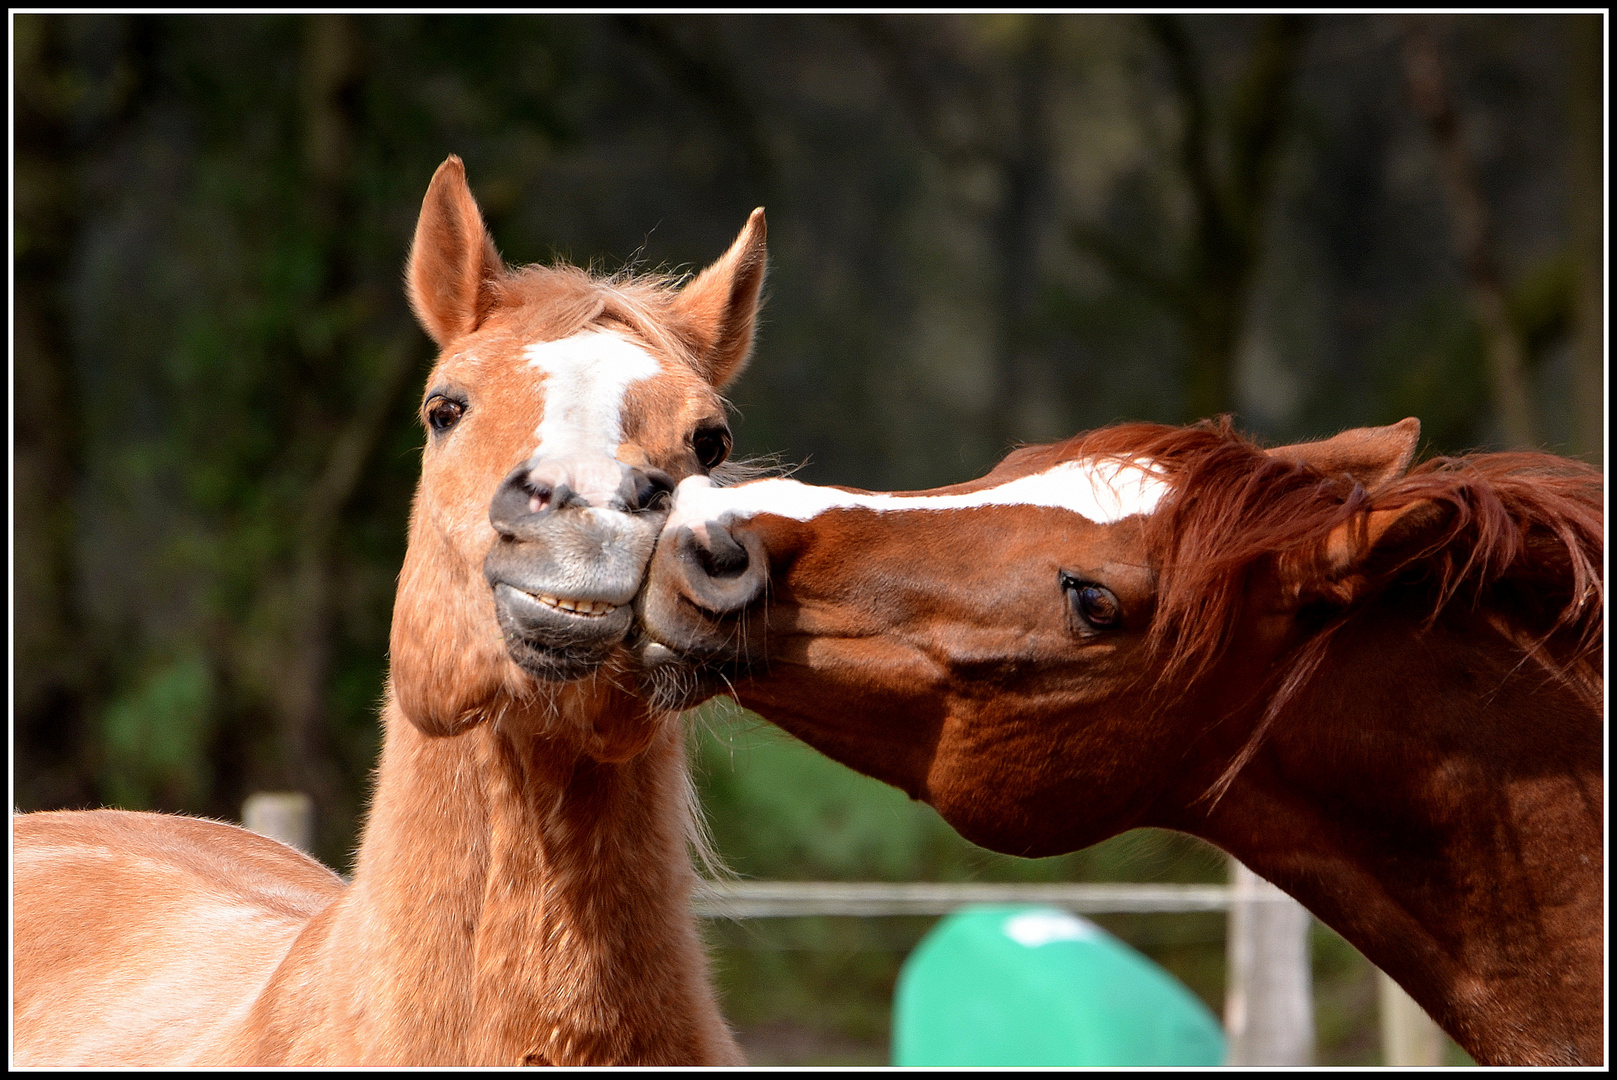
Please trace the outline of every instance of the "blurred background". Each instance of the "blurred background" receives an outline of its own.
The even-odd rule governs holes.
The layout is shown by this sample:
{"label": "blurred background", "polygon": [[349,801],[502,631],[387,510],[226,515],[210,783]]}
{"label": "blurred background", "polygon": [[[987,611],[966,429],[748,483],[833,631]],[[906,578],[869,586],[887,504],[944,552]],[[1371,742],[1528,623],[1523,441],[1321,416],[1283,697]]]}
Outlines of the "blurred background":
{"label": "blurred background", "polygon": [[[423,438],[414,411],[433,354],[402,298],[401,268],[428,178],[447,154],[459,154],[505,259],[694,271],[721,254],[756,205],[768,208],[771,269],[754,363],[732,388],[738,453],[801,463],[800,479],[891,489],[934,486],[977,476],[1010,448],[1129,418],[1177,423],[1225,412],[1264,440],[1302,439],[1419,416],[1425,453],[1534,445],[1599,463],[1603,436],[1603,34],[1600,16],[60,16],[14,15],[14,805],[24,810],[111,805],[236,818],[249,791],[300,788],[315,797],[319,856],[346,871],[372,765],[393,593]],[[741,875],[765,879],[1225,881],[1223,856],[1185,836],[1142,830],[1065,858],[1020,861],[976,849],[903,795],[833,764],[730,706],[714,705],[692,724],[701,786],[721,852]],[[725,1009],[758,1062],[884,1062],[897,966],[932,920],[800,918],[710,924]],[[1313,948],[1320,1063],[1377,1062],[1373,970],[1348,944],[1316,924]],[[1222,915],[1099,916],[1096,920],[1180,976],[1217,1013],[1225,992]]]}

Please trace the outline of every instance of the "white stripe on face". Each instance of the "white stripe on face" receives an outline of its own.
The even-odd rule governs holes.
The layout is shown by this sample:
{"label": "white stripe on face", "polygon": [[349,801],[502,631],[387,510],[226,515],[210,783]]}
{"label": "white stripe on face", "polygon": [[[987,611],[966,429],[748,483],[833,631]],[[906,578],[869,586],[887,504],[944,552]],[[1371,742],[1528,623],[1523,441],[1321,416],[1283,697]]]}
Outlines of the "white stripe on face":
{"label": "white stripe on face", "polygon": [[538,443],[533,456],[593,456],[599,454],[615,459],[622,435],[621,412],[626,392],[634,383],[657,376],[661,371],[658,361],[644,349],[614,332],[589,330],[564,339],[530,345],[523,351],[529,365],[542,372],[545,397],[543,418],[535,433]]}
{"label": "white stripe on face", "polygon": [[883,493],[854,493],[782,479],[766,479],[728,488],[714,488],[706,477],[689,477],[678,486],[674,508],[664,530],[767,513],[806,521],[830,509],[863,508],[879,512],[964,509],[1001,505],[1028,505],[1064,509],[1104,525],[1132,515],[1152,513],[1169,486],[1149,461],[1130,463],[1111,460],[1065,461],[1040,473],[1019,477],[994,487],[961,494],[897,496]]}

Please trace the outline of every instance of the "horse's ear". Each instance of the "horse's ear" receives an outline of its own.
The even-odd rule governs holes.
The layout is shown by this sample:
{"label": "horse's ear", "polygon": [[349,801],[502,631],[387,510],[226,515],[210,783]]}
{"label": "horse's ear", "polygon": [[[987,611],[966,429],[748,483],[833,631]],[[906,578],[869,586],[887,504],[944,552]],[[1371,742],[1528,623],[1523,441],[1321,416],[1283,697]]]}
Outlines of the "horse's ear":
{"label": "horse's ear", "polygon": [[426,193],[408,260],[407,281],[410,305],[424,329],[440,347],[478,327],[495,304],[495,285],[505,272],[468,185],[462,161],[453,154],[438,167]]}
{"label": "horse's ear", "polygon": [[760,294],[767,266],[765,211],[756,208],[730,249],[686,286],[674,301],[675,312],[692,342],[702,374],[714,388],[721,388],[738,376],[750,358]]}
{"label": "horse's ear", "polygon": [[1300,461],[1328,475],[1347,473],[1369,490],[1405,475],[1413,459],[1419,442],[1420,424],[1418,419],[1411,417],[1389,426],[1350,429],[1326,440],[1273,448],[1266,452],[1272,456]]}
{"label": "horse's ear", "polygon": [[1421,499],[1409,503],[1361,514],[1331,530],[1318,559],[1309,566],[1294,564],[1296,592],[1299,602],[1324,599],[1338,604],[1355,600],[1366,587],[1431,552],[1451,535],[1454,509],[1450,503]]}

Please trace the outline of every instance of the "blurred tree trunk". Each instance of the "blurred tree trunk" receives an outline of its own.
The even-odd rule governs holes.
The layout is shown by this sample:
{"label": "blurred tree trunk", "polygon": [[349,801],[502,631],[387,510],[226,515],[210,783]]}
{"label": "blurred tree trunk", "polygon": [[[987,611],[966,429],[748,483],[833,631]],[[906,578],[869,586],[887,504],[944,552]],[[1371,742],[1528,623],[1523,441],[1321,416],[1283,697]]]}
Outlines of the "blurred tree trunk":
{"label": "blurred tree trunk", "polygon": [[1029,332],[1035,315],[1041,274],[1040,245],[1049,221],[1053,187],[1049,100],[1054,71],[1052,48],[1055,27],[1045,18],[1027,18],[1024,24],[1012,67],[1013,122],[997,164],[1001,179],[1001,199],[991,227],[999,288],[999,327],[994,395],[987,414],[991,437],[1001,452],[1019,441],[1051,438],[1061,433],[1031,430],[1027,417],[1028,395],[1045,389],[1043,373],[1034,369],[1041,359],[1033,350]]}
{"label": "blurred tree trunk", "polygon": [[[965,174],[985,167],[995,180],[999,198],[985,225],[991,254],[997,324],[994,382],[981,421],[996,459],[1019,440],[1059,434],[1029,431],[1030,396],[1040,392],[1045,382],[1029,332],[1036,313],[1042,271],[1040,245],[1050,223],[1054,184],[1050,97],[1058,67],[1054,53],[1059,24],[1046,16],[997,16],[1018,21],[997,46],[1007,61],[985,72],[965,57],[996,51],[950,37],[980,31],[980,21],[954,20],[923,24],[914,19],[856,17],[851,24],[869,46],[923,142],[939,160]],[[945,43],[924,37],[924,25]],[[998,98],[1000,89],[1008,87],[1009,101]]]}
{"label": "blurred tree trunk", "polygon": [[[1185,333],[1184,420],[1194,420],[1234,410],[1236,359],[1264,246],[1265,227],[1307,23],[1300,15],[1265,16],[1259,24],[1251,54],[1223,110],[1214,106],[1200,61],[1180,17],[1153,14],[1145,22],[1167,63],[1182,122],[1176,157],[1190,192],[1192,227],[1176,270],[1165,273],[1155,269],[1128,241],[1093,223],[1078,223],[1070,230],[1074,244],[1100,261],[1112,275],[1154,297],[1173,312]],[[1226,120],[1220,126],[1214,113],[1222,111]]]}
{"label": "blurred tree trunk", "polygon": [[1600,16],[1577,15],[1567,19],[1570,58],[1569,91],[1571,232],[1577,279],[1573,335],[1573,435],[1575,451],[1603,467],[1605,338],[1604,333],[1605,298],[1603,274],[1605,237],[1603,206],[1603,25]]}
{"label": "blurred tree trunk", "polygon": [[1505,441],[1514,448],[1536,446],[1536,431],[1525,366],[1526,351],[1520,334],[1510,318],[1503,278],[1494,252],[1492,219],[1464,144],[1460,120],[1449,92],[1443,61],[1426,19],[1407,16],[1402,23],[1408,84],[1414,105],[1428,126],[1438,153],[1439,169],[1451,213],[1456,244],[1466,275],[1473,307],[1483,330],[1489,378]]}
{"label": "blurred tree trunk", "polygon": [[[302,433],[325,448],[322,470],[310,482],[295,522],[294,545],[280,673],[275,689],[280,716],[281,748],[287,784],[311,794],[317,806],[316,827],[322,834],[345,835],[346,823],[337,820],[345,787],[327,736],[337,596],[341,583],[335,543],[343,513],[359,489],[367,465],[413,371],[416,351],[399,341],[385,351],[379,376],[346,417],[337,416]],[[349,16],[324,15],[307,18],[301,60],[301,122],[307,213],[324,258],[324,279],[315,307],[304,316],[328,319],[338,331],[304,348],[299,367],[313,385],[341,385],[340,368],[355,363],[360,346],[352,313],[358,282],[349,221],[354,209],[350,186],[353,128],[347,105],[361,76],[354,23]]]}
{"label": "blurred tree trunk", "polygon": [[67,331],[65,281],[77,220],[67,92],[62,80],[62,22],[43,15],[18,15],[15,21],[15,277],[13,363],[15,400],[14,459],[14,701],[18,760],[18,803],[24,807],[93,801],[93,773],[75,752],[85,711],[86,660],[73,595],[74,492],[80,427]]}
{"label": "blurred tree trunk", "polygon": [[726,133],[741,146],[756,198],[766,206],[776,198],[779,169],[769,140],[769,130],[747,92],[737,83],[734,66],[725,55],[721,24],[717,21],[637,14],[615,16],[614,22],[626,38],[644,48],[674,85],[708,110]]}
{"label": "blurred tree trunk", "polygon": [[77,598],[77,518],[74,503],[80,473],[84,423],[74,370],[68,285],[86,206],[80,177],[82,145],[111,139],[136,113],[151,85],[149,59],[156,47],[152,22],[132,19],[118,48],[96,68],[68,59],[72,35],[106,27],[47,15],[18,15],[14,22],[14,396],[14,697],[17,774],[16,804],[25,810],[96,803],[96,736],[88,730],[104,694],[107,654],[86,628]]}

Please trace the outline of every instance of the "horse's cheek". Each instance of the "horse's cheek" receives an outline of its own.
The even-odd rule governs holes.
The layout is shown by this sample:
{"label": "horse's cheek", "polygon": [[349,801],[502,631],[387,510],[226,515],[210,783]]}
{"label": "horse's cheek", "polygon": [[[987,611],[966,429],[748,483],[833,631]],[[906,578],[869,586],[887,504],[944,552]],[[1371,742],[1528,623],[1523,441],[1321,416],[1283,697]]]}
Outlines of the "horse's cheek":
{"label": "horse's cheek", "polygon": [[413,724],[430,735],[456,735],[482,720],[500,684],[505,653],[487,596],[453,586],[441,560],[413,559],[414,545],[401,578],[394,613],[390,643],[390,677],[396,702]]}

